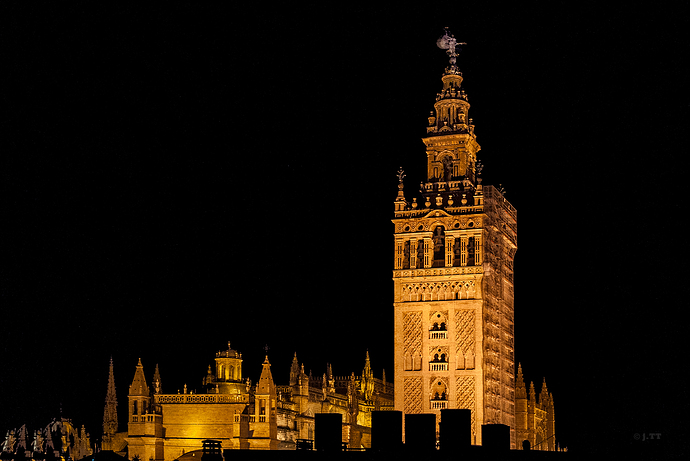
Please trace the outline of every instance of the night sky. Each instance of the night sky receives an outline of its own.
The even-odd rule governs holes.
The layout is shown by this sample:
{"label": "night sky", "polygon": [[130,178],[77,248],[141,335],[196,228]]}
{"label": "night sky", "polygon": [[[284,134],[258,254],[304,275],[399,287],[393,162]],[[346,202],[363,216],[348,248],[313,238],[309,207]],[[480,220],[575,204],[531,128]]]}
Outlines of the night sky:
{"label": "night sky", "polygon": [[535,8],[517,4],[477,7],[457,5],[407,11],[339,6],[224,9],[215,6],[107,7],[75,2],[68,5],[2,6],[2,183],[0,432],[26,424],[31,431],[61,413],[100,438],[109,360],[113,356],[122,430],[126,430],[126,394],[139,357],[149,381],[158,362],[165,392],[198,388],[215,353],[231,343],[244,357],[244,375],[257,382],[266,345],[277,384],[287,384],[293,353],[318,377],[330,362],[336,375],[360,374],[368,349],[376,377],[393,375],[392,223],[398,167],[406,169],[405,194],[411,202],[425,174],[424,131],[449,58],[435,44],[447,26],[463,46],[459,60],[481,150],[484,184],[501,185],[518,212],[518,250],[515,262],[515,357],[538,390],[544,376],[554,397],[558,442],[580,453],[634,447],[634,434],[661,433],[666,451],[680,453],[688,435],[684,313],[687,303],[686,171],[688,19],[681,11],[653,9],[634,12],[551,3]]}

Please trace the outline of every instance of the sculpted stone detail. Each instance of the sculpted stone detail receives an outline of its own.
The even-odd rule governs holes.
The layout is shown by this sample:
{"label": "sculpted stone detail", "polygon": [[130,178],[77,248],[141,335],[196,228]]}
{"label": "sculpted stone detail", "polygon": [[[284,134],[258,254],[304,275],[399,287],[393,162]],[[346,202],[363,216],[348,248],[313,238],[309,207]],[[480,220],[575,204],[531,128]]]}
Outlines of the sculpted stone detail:
{"label": "sculpted stone detail", "polygon": [[465,217],[443,216],[437,214],[429,217],[395,223],[395,234],[423,232],[429,232],[435,227],[439,225],[443,226],[447,230],[452,230],[482,228],[482,217],[477,215]]}
{"label": "sculpted stone detail", "polygon": [[455,331],[456,335],[455,341],[457,350],[456,351],[457,357],[456,361],[458,369],[474,369],[475,333],[475,320],[474,311],[469,309],[455,311],[455,323],[456,327]]}
{"label": "sculpted stone detail", "polygon": [[483,270],[481,266],[466,266],[462,267],[450,267],[426,269],[396,270],[393,271],[393,278],[427,276],[451,275],[474,274],[481,274]]}
{"label": "sculpted stone detail", "polygon": [[157,404],[175,404],[198,403],[220,404],[221,403],[248,403],[249,401],[248,395],[236,394],[238,395],[218,394],[162,394],[154,396],[154,402]]}
{"label": "sculpted stone detail", "polygon": [[435,345],[429,347],[428,353],[428,357],[430,362],[437,361],[448,361],[448,346],[439,346]]}
{"label": "sculpted stone detail", "polygon": [[476,295],[476,288],[474,280],[464,280],[462,281],[426,282],[418,283],[410,283],[402,285],[402,302],[429,301],[433,301],[463,299],[475,299]]}
{"label": "sculpted stone detail", "polygon": [[419,351],[421,351],[422,343],[422,313],[418,311],[419,312],[408,312],[403,314],[403,335],[405,348],[408,353]]}
{"label": "sculpted stone detail", "polygon": [[414,377],[410,378],[405,378],[403,382],[404,396],[404,413],[409,414],[415,414],[422,413],[422,380],[418,377]]}
{"label": "sculpted stone detail", "polygon": [[471,410],[472,441],[476,440],[475,435],[475,416],[476,412],[475,405],[475,378],[471,376],[456,377],[456,385],[457,407],[459,409],[467,409]]}

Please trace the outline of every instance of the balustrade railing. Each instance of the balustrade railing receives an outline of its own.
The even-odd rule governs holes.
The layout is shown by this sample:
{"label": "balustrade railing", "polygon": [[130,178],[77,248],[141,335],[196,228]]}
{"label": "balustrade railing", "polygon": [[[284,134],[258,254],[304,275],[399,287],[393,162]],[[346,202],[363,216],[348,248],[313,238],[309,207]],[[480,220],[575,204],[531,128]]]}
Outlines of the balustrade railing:
{"label": "balustrade railing", "polygon": [[430,404],[432,410],[433,409],[444,409],[448,408],[448,401],[444,400],[431,400]]}
{"label": "balustrade railing", "polygon": [[447,338],[447,331],[429,331],[429,339],[442,340],[448,339]]}
{"label": "balustrade railing", "polygon": [[155,396],[155,402],[158,404],[175,404],[198,403],[248,403],[248,395],[232,394],[159,394]]}

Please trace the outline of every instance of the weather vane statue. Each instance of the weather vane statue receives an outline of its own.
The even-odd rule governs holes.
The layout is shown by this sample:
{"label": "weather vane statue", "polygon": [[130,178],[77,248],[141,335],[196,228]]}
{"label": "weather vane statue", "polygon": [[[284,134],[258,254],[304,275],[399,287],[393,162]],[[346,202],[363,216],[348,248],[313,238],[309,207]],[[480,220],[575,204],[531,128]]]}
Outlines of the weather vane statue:
{"label": "weather vane statue", "polygon": [[437,46],[442,49],[445,49],[447,53],[450,57],[450,63],[452,68],[457,68],[456,64],[458,53],[457,53],[459,45],[467,45],[463,42],[458,43],[453,35],[449,31],[446,26],[444,35],[437,40]]}
{"label": "weather vane statue", "polygon": [[397,176],[400,184],[402,184],[405,177],[404,171],[401,166],[397,173]]}

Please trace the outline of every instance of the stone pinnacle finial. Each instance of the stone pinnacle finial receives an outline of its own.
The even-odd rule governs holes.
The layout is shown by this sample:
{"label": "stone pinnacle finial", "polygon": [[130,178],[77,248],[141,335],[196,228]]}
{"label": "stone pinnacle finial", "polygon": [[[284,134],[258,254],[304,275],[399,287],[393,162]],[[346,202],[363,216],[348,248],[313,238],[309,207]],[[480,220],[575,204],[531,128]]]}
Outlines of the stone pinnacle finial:
{"label": "stone pinnacle finial", "polygon": [[117,407],[117,401],[115,384],[114,379],[114,369],[112,355],[110,359],[109,373],[105,403],[103,421],[103,429],[105,434],[114,435],[118,428]]}

